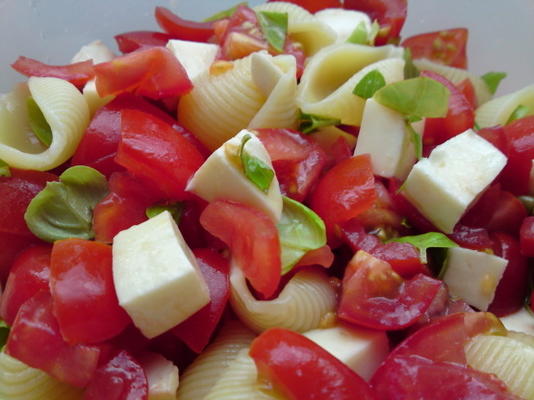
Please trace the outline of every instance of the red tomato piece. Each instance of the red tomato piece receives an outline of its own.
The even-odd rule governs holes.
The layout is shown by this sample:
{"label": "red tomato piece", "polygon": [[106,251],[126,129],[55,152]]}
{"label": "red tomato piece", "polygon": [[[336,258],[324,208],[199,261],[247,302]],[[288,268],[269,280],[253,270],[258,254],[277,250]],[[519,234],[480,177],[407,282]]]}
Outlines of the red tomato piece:
{"label": "red tomato piece", "polygon": [[404,40],[401,44],[403,47],[411,49],[413,59],[425,58],[433,61],[439,63],[453,67],[467,69],[467,62],[466,51],[468,35],[468,30],[465,28],[455,28],[451,29],[425,33],[412,36]]}
{"label": "red tomato piece", "polygon": [[[295,4],[307,10],[312,13],[328,8],[342,8],[341,0],[288,0],[288,2]],[[268,2],[279,1],[277,0],[268,0]]]}
{"label": "red tomato piece", "polygon": [[1,297],[0,308],[0,316],[8,325],[12,325],[14,321],[18,311],[22,304],[41,290],[48,290],[49,286],[50,266],[50,257],[51,247],[46,245],[40,245],[28,248],[18,255],[12,267],[3,293]]}
{"label": "red tomato piece", "polygon": [[132,357],[128,352],[123,350],[118,353],[105,364],[98,368],[93,378],[87,387],[84,394],[83,400],[99,400],[103,399],[110,400],[148,400],[148,385],[146,376],[139,362]]}
{"label": "red tomato piece", "polygon": [[349,158],[336,165],[323,176],[311,196],[310,206],[325,222],[329,235],[333,237],[338,236],[339,226],[345,222],[357,216],[372,206],[376,198],[375,182],[369,155],[365,154]]}
{"label": "red tomato piece", "polygon": [[230,292],[229,283],[229,268],[228,261],[212,249],[195,249],[194,253],[198,261],[199,266],[210,293],[210,303],[183,322],[178,325],[172,330],[173,334],[183,341],[196,353],[200,353],[208,343],[221,318],[229,297]]}
{"label": "red tomato piece", "polygon": [[203,42],[207,42],[214,34],[213,22],[198,22],[186,20],[181,18],[165,7],[156,7],[155,12],[155,17],[160,27],[175,38],[185,40]]}
{"label": "red tomato piece", "polygon": [[534,257],[534,217],[531,216],[524,219],[520,228],[520,246],[521,254],[526,257]]}
{"label": "red tomato piece", "polygon": [[467,78],[455,85],[458,89],[465,97],[473,108],[476,108],[478,104],[477,105],[476,93],[473,85],[470,79],[468,78]]}
{"label": "red tomato piece", "polygon": [[318,265],[323,267],[328,268],[333,264],[334,260],[334,255],[331,249],[327,244],[317,249],[309,251],[298,261],[294,268],[301,266],[305,266]]}
{"label": "red tomato piece", "polygon": [[152,31],[130,31],[132,32],[127,32],[114,36],[120,51],[125,54],[132,52],[141,48],[150,47],[165,46],[169,40],[174,39],[174,36],[164,33]]}
{"label": "red tomato piece", "polygon": [[389,330],[396,330],[405,328],[415,323],[429,307],[442,285],[441,281],[419,274],[407,281],[403,280],[391,267],[387,262],[378,259],[363,251],[359,251],[348,264],[343,278],[342,291],[338,312],[338,317],[346,321],[374,329]]}
{"label": "red tomato piece", "polygon": [[273,296],[279,285],[281,274],[280,243],[277,228],[271,219],[264,213],[251,207],[234,202],[223,200],[217,200],[207,205],[200,218],[200,222],[205,229],[228,245],[234,258],[253,288],[265,298]]}
{"label": "red tomato piece", "polygon": [[183,95],[189,92],[193,86],[184,68],[171,51],[163,47],[152,47],[139,50],[114,59],[108,62],[99,64],[94,67],[96,79],[96,86],[98,93],[101,97],[134,91],[138,95],[148,97],[155,100],[165,98]]}
{"label": "red tomato piece", "polygon": [[508,144],[505,136],[505,132],[503,127],[499,125],[498,126],[483,128],[476,133],[488,141],[496,147],[508,157]]}
{"label": "red tomato piece", "polygon": [[203,162],[204,158],[194,145],[189,142],[186,138],[166,123],[150,114],[134,110],[123,110],[121,116],[121,137],[115,161],[126,169],[133,175],[153,183],[166,199],[175,200],[182,200],[188,197],[185,188],[189,179]]}
{"label": "red tomato piece", "polygon": [[10,332],[6,348],[7,353],[32,367],[41,369],[57,379],[78,387],[84,387],[88,384],[96,369],[101,351],[100,347],[93,345],[70,345],[65,342],[60,334],[59,327],[52,311],[52,299],[47,290],[41,290],[21,306]]}
{"label": "red tomato piece", "polygon": [[376,199],[371,207],[356,217],[355,219],[360,222],[367,231],[371,231],[377,229],[389,229],[397,231],[402,230],[402,217],[395,212],[392,199],[387,189],[379,180],[375,182]]}
{"label": "red tomato piece", "polygon": [[50,284],[54,314],[57,319],[62,336],[70,344],[86,344],[102,342],[119,334],[129,324],[130,319],[126,313],[119,305],[113,282],[112,267],[112,253],[111,246],[97,242],[79,239],[66,239],[55,242],[51,253]]}
{"label": "red tomato piece", "polygon": [[271,328],[253,340],[249,354],[254,360],[260,376],[266,379],[289,400],[334,400],[354,399],[369,400],[376,399],[368,384],[358,375],[343,363],[321,347],[301,334],[281,328]]}
{"label": "red tomato piece", "polygon": [[461,247],[467,248],[480,251],[486,251],[492,249],[493,243],[486,228],[476,228],[470,227],[460,224],[456,224],[454,231],[449,237],[456,243]]}
{"label": "red tomato piece", "polygon": [[37,60],[21,56],[11,65],[13,69],[22,74],[29,77],[33,76],[42,77],[54,77],[69,81],[69,82],[78,87],[82,87],[86,83],[95,76],[94,66],[91,60],[65,65],[58,66],[45,64]]}

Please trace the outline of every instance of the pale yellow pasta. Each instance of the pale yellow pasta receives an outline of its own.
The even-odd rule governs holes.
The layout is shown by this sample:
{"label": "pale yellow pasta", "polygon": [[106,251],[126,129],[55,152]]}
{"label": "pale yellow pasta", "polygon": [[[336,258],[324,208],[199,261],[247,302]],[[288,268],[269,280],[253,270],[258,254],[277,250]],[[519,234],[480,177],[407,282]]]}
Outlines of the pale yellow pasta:
{"label": "pale yellow pasta", "polygon": [[360,126],[365,99],[353,94],[353,90],[357,84],[366,74],[375,69],[381,72],[387,84],[404,79],[404,62],[397,50],[394,46],[373,47],[369,46],[346,43],[329,47],[323,50],[311,59],[303,75],[297,91],[297,104],[304,113],[339,119],[343,124]]}
{"label": "pale yellow pasta", "polygon": [[351,148],[355,148],[357,138],[355,136],[345,131],[334,126],[328,126],[319,129],[309,135],[324,149],[328,149],[332,147],[337,141],[340,137],[344,139],[348,143]]}
{"label": "pale yellow pasta", "polygon": [[82,400],[82,394],[81,390],[60,382],[51,377],[44,372],[30,367],[1,351],[0,356],[0,399],[11,400]]}
{"label": "pale yellow pasta", "polygon": [[240,320],[256,332],[261,332],[272,327],[280,327],[300,332],[318,328],[327,315],[334,312],[336,307],[336,291],[325,273],[319,270],[304,270],[297,273],[293,276],[282,290],[277,298],[266,301],[258,300],[250,293],[244,276],[241,270],[234,264],[231,268],[230,282],[231,286],[230,300],[234,311],[238,316]]}
{"label": "pale yellow pasta", "polygon": [[[33,77],[29,79],[27,90],[19,86],[11,93],[0,98],[0,149],[0,158],[10,166],[23,169],[47,170],[57,167],[70,158],[75,151],[89,122],[89,112],[87,104],[81,93],[69,82],[55,78]],[[31,132],[26,111],[26,100],[29,95],[33,97],[51,128],[53,137],[50,147],[45,148]]]}
{"label": "pale yellow pasta", "polygon": [[[254,53],[246,57],[233,62],[233,68],[220,74],[211,74],[207,72],[196,79],[194,89],[181,99],[178,108],[178,120],[187,129],[194,133],[210,150],[214,150],[241,130],[248,127],[258,113],[260,113],[253,124],[256,127],[263,126],[268,123],[271,127],[290,128],[295,127],[297,115],[294,100],[296,93],[296,76],[293,68],[289,68],[285,71],[281,69],[276,60],[280,57],[284,58],[288,56],[281,56],[273,57],[268,55],[259,59]],[[264,94],[265,86],[258,86],[251,71],[256,67],[261,68],[267,56],[270,63],[281,71],[279,78],[268,95]],[[283,104],[275,106],[269,96],[280,102],[283,97]],[[277,115],[273,114],[283,106],[288,108]],[[262,110],[264,104],[266,108]]]}
{"label": "pale yellow pasta", "polygon": [[228,321],[224,326],[214,342],[207,347],[184,372],[180,379],[177,396],[177,400],[203,400],[207,394],[241,349],[248,348],[255,334],[238,321]]}
{"label": "pale yellow pasta", "polygon": [[475,115],[475,119],[480,128],[498,125],[505,125],[516,108],[520,106],[527,107],[529,110],[527,114],[530,115],[534,114],[534,85],[530,85],[522,89],[506,95],[492,99],[476,109]]}
{"label": "pale yellow pasta", "polygon": [[286,2],[270,2],[253,7],[255,11],[265,11],[283,13],[288,13],[288,35],[294,40],[302,44],[304,50],[307,56],[314,55],[322,48],[332,44],[336,41],[337,35],[328,25],[322,22],[312,14],[300,6]]}

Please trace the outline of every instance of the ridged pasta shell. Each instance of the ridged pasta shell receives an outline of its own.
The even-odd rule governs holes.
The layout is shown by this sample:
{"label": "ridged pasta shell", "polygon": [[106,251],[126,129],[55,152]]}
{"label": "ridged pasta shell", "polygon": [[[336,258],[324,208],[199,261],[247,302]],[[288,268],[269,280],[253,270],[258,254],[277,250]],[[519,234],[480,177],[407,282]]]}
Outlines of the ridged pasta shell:
{"label": "ridged pasta shell", "polygon": [[[73,85],[66,81],[54,78],[31,77],[28,82],[28,87],[25,91],[19,86],[10,94],[0,97],[0,120],[6,120],[0,124],[0,158],[10,166],[23,169],[48,170],[59,166],[73,155],[89,122],[89,109],[83,96]],[[51,128],[53,137],[49,148],[43,147],[33,135],[29,127],[26,109],[26,100],[29,95],[33,97]],[[12,129],[6,130],[10,125]]]}
{"label": "ridged pasta shell", "polygon": [[514,92],[491,100],[476,109],[475,115],[475,119],[480,128],[498,125],[505,125],[513,112],[520,105],[528,107],[530,110],[529,115],[534,114],[534,85],[531,85]]}
{"label": "ridged pasta shell", "polygon": [[267,301],[256,300],[249,290],[242,272],[234,263],[231,269],[230,281],[231,287],[230,301],[234,311],[243,323],[256,332],[261,332],[272,327],[280,327],[299,332],[304,332],[319,327],[323,318],[327,314],[335,311],[337,301],[336,292],[329,281],[329,277],[323,272],[319,270],[303,270],[297,273],[290,279],[277,298]]}

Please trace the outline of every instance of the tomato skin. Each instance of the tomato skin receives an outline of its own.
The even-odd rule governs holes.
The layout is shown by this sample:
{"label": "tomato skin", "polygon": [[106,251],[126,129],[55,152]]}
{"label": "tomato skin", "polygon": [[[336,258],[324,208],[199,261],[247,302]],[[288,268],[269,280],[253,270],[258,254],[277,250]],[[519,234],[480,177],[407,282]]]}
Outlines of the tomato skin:
{"label": "tomato skin", "polygon": [[499,125],[496,126],[483,128],[477,131],[477,134],[482,137],[488,141],[496,147],[504,154],[508,157],[508,144],[505,135],[504,128]]}
{"label": "tomato skin", "polygon": [[60,334],[59,327],[52,311],[52,299],[47,290],[41,290],[22,305],[12,326],[6,347],[7,353],[32,367],[41,369],[61,381],[79,387],[85,387],[88,383],[96,370],[101,351],[100,346],[88,345],[70,345],[65,342]]}
{"label": "tomato skin", "polygon": [[200,223],[207,231],[227,244],[239,267],[243,269],[244,274],[254,288],[265,298],[273,296],[277,289],[280,281],[281,273],[280,245],[278,231],[272,220],[264,213],[256,209],[239,203],[223,200],[216,200],[208,205],[200,216]]}
{"label": "tomato skin", "polygon": [[349,368],[321,347],[301,334],[289,330],[278,328],[271,328],[253,340],[249,354],[254,360],[260,376],[267,378],[286,398],[293,400],[315,399],[328,400],[360,399],[365,400],[375,399],[374,395],[366,382]]}
{"label": "tomato skin", "polygon": [[21,56],[11,65],[13,69],[22,74],[29,77],[33,76],[42,77],[53,77],[62,79],[68,81],[77,87],[81,87],[95,76],[93,64],[91,60],[65,65],[57,66],[45,64],[37,60]]}
{"label": "tomato skin", "polygon": [[84,393],[83,400],[100,400],[105,398],[107,400],[148,400],[148,385],[146,376],[141,366],[128,352],[123,350],[118,353],[105,364],[99,367]]}
{"label": "tomato skin", "polygon": [[[326,8],[338,8],[342,7],[340,0],[288,0],[288,2],[295,4],[307,10],[312,13],[322,10]],[[279,1],[277,0],[268,0],[267,2]]]}
{"label": "tomato skin", "polygon": [[341,162],[328,171],[321,179],[311,196],[310,204],[312,209],[324,220],[329,235],[335,237],[341,224],[355,217],[371,207],[376,198],[375,182],[369,155],[365,154],[347,159]]}
{"label": "tomato skin", "polygon": [[534,216],[531,216],[524,219],[520,228],[520,250],[522,255],[526,257],[534,257]]}
{"label": "tomato skin", "polygon": [[467,78],[457,84],[456,85],[457,89],[463,94],[471,106],[475,109],[477,105],[476,93],[472,82]]}
{"label": "tomato skin", "polygon": [[466,226],[461,224],[457,224],[454,229],[454,231],[449,237],[461,247],[472,249],[472,250],[485,251],[493,248],[493,242],[490,237],[488,231],[484,228],[475,228]]}
{"label": "tomato skin", "polygon": [[174,39],[174,36],[164,33],[153,31],[130,31],[114,36],[120,51],[125,54],[132,52],[141,48],[159,46],[165,46],[169,40]]}
{"label": "tomato skin", "polygon": [[181,18],[165,7],[156,7],[155,12],[155,17],[157,22],[162,29],[177,39],[202,42],[207,42],[214,34],[213,22],[198,22],[186,20]]}

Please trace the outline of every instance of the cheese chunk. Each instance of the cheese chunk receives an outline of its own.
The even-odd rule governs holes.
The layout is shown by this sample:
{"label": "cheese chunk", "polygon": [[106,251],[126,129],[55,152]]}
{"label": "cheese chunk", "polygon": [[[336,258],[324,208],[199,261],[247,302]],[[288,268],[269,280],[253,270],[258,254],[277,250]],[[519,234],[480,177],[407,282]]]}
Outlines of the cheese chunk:
{"label": "cheese chunk", "polygon": [[452,233],[455,225],[475,200],[495,178],[505,166],[507,159],[498,149],[470,129],[452,138],[435,148],[428,158],[423,159],[416,163],[404,184],[404,194],[413,205],[439,229],[446,233]]}
{"label": "cheese chunk", "polygon": [[470,305],[475,307],[485,312],[493,300],[496,288],[501,279],[508,262],[506,259],[486,253],[464,248],[456,247],[448,250],[448,258],[446,264],[446,271],[442,280],[448,285],[451,294],[461,298]]}
{"label": "cheese chunk", "polygon": [[225,143],[213,153],[196,172],[189,182],[187,189],[209,202],[218,199],[224,199],[231,200],[257,208],[264,212],[275,221],[279,220],[282,210],[282,199],[278,182],[275,175],[266,194],[252,183],[245,175],[240,165],[229,158],[229,153],[237,152],[245,135],[251,136],[245,147],[245,151],[259,159],[272,168],[270,157],[262,143],[252,132],[245,129]]}
{"label": "cheese chunk", "polygon": [[157,353],[145,353],[139,360],[142,366],[146,376],[148,385],[148,400],[175,400],[179,382],[179,373],[178,369],[173,363]]}
{"label": "cheese chunk", "polygon": [[504,325],[508,330],[520,332],[531,335],[534,335],[534,316],[531,314],[523,307],[518,311],[514,313],[501,318],[501,320]]}
{"label": "cheese chunk", "polygon": [[172,39],[168,42],[166,47],[171,51],[180,62],[186,71],[189,78],[192,82],[197,77],[208,70],[215,59],[220,47],[214,44]]}
{"label": "cheese chunk", "polygon": [[207,304],[210,300],[209,293],[194,256],[184,240],[170,213],[166,211],[157,216],[117,234],[113,241],[113,278],[119,302],[132,319],[137,328],[149,339],[161,334],[183,321]]}
{"label": "cheese chunk", "polygon": [[387,336],[385,332],[351,326],[340,323],[334,327],[323,329],[314,329],[303,334],[322,347],[341,361],[363,378],[368,381],[372,376],[380,364],[387,356],[389,352],[389,344]]}
{"label": "cheese chunk", "polygon": [[324,9],[315,13],[315,15],[319,20],[327,25],[337,33],[336,43],[344,42],[348,39],[359,24],[363,22],[368,33],[371,28],[371,20],[367,14],[359,11],[340,9],[342,8],[331,8],[329,9]]}

